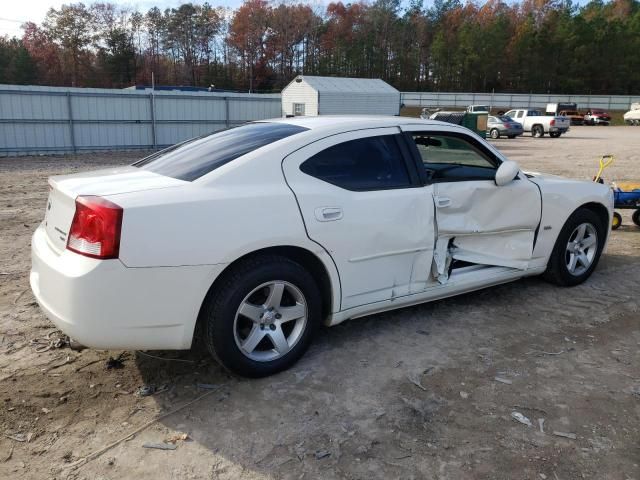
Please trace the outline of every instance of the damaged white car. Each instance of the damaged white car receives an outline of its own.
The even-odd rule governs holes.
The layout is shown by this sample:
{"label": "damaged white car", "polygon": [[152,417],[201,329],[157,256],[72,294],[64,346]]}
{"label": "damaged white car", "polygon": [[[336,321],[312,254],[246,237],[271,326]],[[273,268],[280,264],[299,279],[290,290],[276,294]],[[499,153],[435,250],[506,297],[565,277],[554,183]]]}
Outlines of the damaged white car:
{"label": "damaged white car", "polygon": [[45,219],[33,236],[31,286],[39,304],[58,327],[84,345],[104,349],[188,349],[197,335],[227,369],[245,376],[265,376],[289,367],[305,352],[319,324],[334,325],[351,318],[441,298],[539,274],[560,285],[578,285],[591,275],[607,242],[613,202],[611,190],[604,185],[522,172],[512,161],[467,129],[446,123],[399,117],[314,117],[255,122],[185,142],[123,168],[51,178]]}

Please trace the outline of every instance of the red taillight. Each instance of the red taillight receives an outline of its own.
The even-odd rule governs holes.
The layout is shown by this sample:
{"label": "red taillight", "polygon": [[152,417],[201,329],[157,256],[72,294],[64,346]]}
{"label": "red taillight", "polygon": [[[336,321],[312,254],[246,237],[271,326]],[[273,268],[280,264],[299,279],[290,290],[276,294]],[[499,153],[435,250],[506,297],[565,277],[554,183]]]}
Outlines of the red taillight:
{"label": "red taillight", "polygon": [[96,196],[78,196],[75,203],[76,207],[67,242],[67,249],[89,257],[101,259],[109,259],[118,258],[120,241],[123,212],[121,207],[103,198]]}
{"label": "red taillight", "polygon": [[553,126],[555,125],[555,119],[553,119],[550,121],[550,125]]}

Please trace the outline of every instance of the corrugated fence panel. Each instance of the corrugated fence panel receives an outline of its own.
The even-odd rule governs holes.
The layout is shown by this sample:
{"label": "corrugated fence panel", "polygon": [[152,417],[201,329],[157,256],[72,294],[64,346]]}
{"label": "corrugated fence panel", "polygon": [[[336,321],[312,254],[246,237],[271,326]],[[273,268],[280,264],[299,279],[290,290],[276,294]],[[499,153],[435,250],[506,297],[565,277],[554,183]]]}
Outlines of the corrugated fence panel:
{"label": "corrugated fence panel", "polygon": [[280,95],[165,91],[152,93],[148,91],[43,87],[0,85],[0,156],[126,149],[147,149],[164,147],[187,139],[248,121],[282,116]]}
{"label": "corrugated fence panel", "polygon": [[245,98],[229,98],[229,117],[232,125],[244,122],[256,117],[263,119],[274,118],[282,117],[282,108],[280,98],[277,103],[270,99],[255,99],[251,97]]}
{"label": "corrugated fence panel", "polygon": [[598,108],[615,111],[628,111],[632,102],[640,102],[640,96],[573,95],[522,94],[486,93],[459,93],[437,92],[402,92],[402,104],[409,107],[424,107],[439,108],[443,107],[454,108],[464,108],[470,105],[479,104],[489,105],[493,107],[506,109],[522,107],[545,109],[548,103],[570,102],[577,103],[579,109]]}

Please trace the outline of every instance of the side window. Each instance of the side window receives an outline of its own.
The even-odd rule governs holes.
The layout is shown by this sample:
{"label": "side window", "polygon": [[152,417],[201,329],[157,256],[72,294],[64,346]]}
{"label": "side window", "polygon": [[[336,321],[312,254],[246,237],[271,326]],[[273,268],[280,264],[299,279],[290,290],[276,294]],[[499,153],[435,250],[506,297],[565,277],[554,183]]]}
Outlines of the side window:
{"label": "side window", "polygon": [[435,135],[423,133],[414,133],[412,135],[421,158],[428,181],[439,182],[477,180],[494,180],[497,166],[495,161],[487,156],[478,148],[465,139],[458,136],[448,135]]}
{"label": "side window", "polygon": [[522,118],[523,116],[523,111],[517,111],[516,116],[516,118]]}
{"label": "side window", "polygon": [[299,166],[301,171],[319,179],[345,189],[357,191],[377,190],[408,187],[412,186],[409,177],[404,159],[395,137],[389,135],[358,139],[335,145],[324,150],[311,157]]}

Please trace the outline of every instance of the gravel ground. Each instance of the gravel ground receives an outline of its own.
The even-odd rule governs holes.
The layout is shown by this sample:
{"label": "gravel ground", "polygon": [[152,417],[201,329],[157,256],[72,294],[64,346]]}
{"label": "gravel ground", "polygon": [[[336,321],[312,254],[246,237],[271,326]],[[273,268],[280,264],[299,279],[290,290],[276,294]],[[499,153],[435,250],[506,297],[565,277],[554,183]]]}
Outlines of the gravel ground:
{"label": "gravel ground", "polygon": [[[229,377],[202,352],[151,352],[156,358],[133,352],[73,351],[67,347],[55,348],[59,334],[38,308],[28,287],[30,236],[43,216],[49,175],[128,163],[143,155],[139,152],[56,157],[0,159],[0,410],[0,478],[43,479],[47,478],[226,479],[307,478],[390,479],[640,479],[640,337],[637,294],[640,281],[640,231],[624,213],[625,225],[612,234],[608,251],[589,282],[570,289],[556,287],[534,278],[450,299],[355,320],[323,331],[306,356],[291,370],[267,379],[249,381]],[[599,154],[616,154],[616,164],[606,172],[606,179],[639,181],[640,130],[629,127],[576,127],[564,138],[499,140],[494,143],[526,169],[589,179],[596,171]],[[157,443],[181,432],[189,434],[170,451],[142,448],[146,442]],[[142,385],[155,385],[161,392],[141,398],[134,393]],[[531,428],[512,419],[515,411],[531,419]],[[187,406],[156,421],[138,433],[137,429],[183,405]],[[123,361],[114,368],[106,368],[110,356]],[[105,447],[124,439],[99,455]]]}

